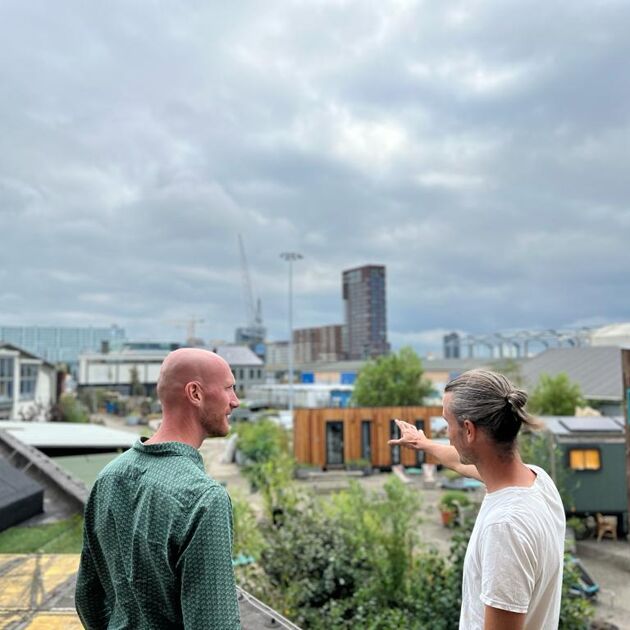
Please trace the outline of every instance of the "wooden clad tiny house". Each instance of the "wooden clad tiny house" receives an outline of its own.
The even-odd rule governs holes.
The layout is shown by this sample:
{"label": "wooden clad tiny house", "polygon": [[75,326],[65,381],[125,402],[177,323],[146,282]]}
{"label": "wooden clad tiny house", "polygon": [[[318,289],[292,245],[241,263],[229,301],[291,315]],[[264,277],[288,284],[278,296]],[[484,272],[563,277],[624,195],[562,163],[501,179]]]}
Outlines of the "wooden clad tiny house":
{"label": "wooden clad tiny house", "polygon": [[[443,409],[439,406],[418,407],[338,408],[312,408],[296,409],[294,417],[294,451],[297,462],[301,464],[308,464],[326,469],[339,468],[354,460],[362,459],[370,461],[373,467],[386,468],[399,464],[406,466],[417,466],[425,461],[425,453],[387,444],[389,439],[399,437],[394,419],[404,420],[424,430],[427,437],[431,437],[430,417],[441,415]],[[427,463],[434,463],[431,458],[426,458]]]}

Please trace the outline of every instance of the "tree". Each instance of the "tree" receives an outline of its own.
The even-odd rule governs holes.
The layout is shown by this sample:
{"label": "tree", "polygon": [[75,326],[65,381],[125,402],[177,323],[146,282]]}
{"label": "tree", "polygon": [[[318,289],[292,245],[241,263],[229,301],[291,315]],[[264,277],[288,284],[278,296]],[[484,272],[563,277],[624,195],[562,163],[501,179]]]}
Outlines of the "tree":
{"label": "tree", "polygon": [[59,421],[67,422],[84,423],[89,422],[89,417],[87,412],[81,402],[71,394],[63,394],[60,398],[57,406],[58,410],[57,416]]}
{"label": "tree", "polygon": [[429,396],[433,391],[431,383],[427,380],[422,378],[424,372],[421,360],[412,348],[404,347],[399,352],[380,357],[374,361],[368,362],[360,372],[356,381],[352,398],[354,404],[361,406],[375,407],[384,406],[406,406],[421,405],[425,397]]}
{"label": "tree", "polygon": [[130,381],[130,395],[137,397],[143,397],[145,394],[145,389],[139,378],[139,374],[137,366],[132,366],[129,371]]}
{"label": "tree", "polygon": [[528,407],[530,412],[541,415],[570,416],[575,414],[576,407],[584,405],[584,401],[579,385],[570,381],[567,373],[559,373],[555,377],[548,374],[541,374],[538,383],[529,398]]}

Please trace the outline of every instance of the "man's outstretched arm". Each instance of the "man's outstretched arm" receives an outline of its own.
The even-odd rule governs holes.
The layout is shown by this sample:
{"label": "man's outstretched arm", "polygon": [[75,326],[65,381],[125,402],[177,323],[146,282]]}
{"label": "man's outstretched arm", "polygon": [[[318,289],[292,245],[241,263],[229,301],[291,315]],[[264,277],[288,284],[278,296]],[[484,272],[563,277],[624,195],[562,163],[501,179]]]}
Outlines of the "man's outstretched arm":
{"label": "man's outstretched arm", "polygon": [[427,438],[424,432],[409,423],[396,419],[395,421],[401,433],[401,438],[389,440],[389,445],[398,445],[418,450],[422,450],[436,458],[441,465],[451,469],[464,476],[473,478],[482,481],[476,466],[470,465],[462,464],[460,460],[459,455],[454,447],[449,445],[441,444]]}

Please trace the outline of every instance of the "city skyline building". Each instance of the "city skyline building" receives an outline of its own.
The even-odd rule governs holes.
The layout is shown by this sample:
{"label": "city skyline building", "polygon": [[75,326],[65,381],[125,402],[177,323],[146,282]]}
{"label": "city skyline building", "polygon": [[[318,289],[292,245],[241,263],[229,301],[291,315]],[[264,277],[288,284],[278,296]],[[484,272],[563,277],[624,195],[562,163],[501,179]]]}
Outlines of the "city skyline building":
{"label": "city skyline building", "polygon": [[360,267],[342,271],[342,295],[344,304],[345,324],[347,332],[347,343],[348,359],[352,360],[369,358],[387,354],[390,348],[387,338],[386,293],[386,269],[384,265],[365,265]]}
{"label": "city skyline building", "polygon": [[36,355],[51,363],[65,363],[73,372],[78,366],[79,354],[86,352],[100,351],[104,343],[112,349],[122,345],[126,340],[125,330],[115,324],[108,327],[85,326],[81,327],[53,326],[0,326],[0,341],[16,345],[26,351]]}
{"label": "city skyline building", "polygon": [[325,361],[336,361],[343,360],[348,353],[344,343],[347,337],[344,333],[344,326],[340,324],[334,324],[293,330],[294,359],[297,364]]}

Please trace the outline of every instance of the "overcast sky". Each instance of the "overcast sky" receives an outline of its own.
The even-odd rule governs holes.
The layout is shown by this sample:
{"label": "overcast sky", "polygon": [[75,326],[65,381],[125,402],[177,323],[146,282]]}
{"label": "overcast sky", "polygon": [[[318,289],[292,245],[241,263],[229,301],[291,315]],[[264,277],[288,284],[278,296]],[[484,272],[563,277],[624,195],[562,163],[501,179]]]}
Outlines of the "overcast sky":
{"label": "overcast sky", "polygon": [[203,317],[196,333],[207,339],[233,339],[234,327],[247,322],[237,235],[243,234],[255,296],[261,297],[270,339],[287,338],[287,265],[278,254],[296,250],[305,256],[294,268],[294,323],[299,327],[342,322],[341,270],[369,263],[387,265],[388,335],[394,347],[409,343],[422,351],[441,350],[441,334],[451,330],[474,332],[596,324],[630,320],[630,3],[626,1],[497,1],[187,2],[2,0],[0,16],[0,324],[122,325],[131,339],[184,340],[185,329],[170,322]]}

